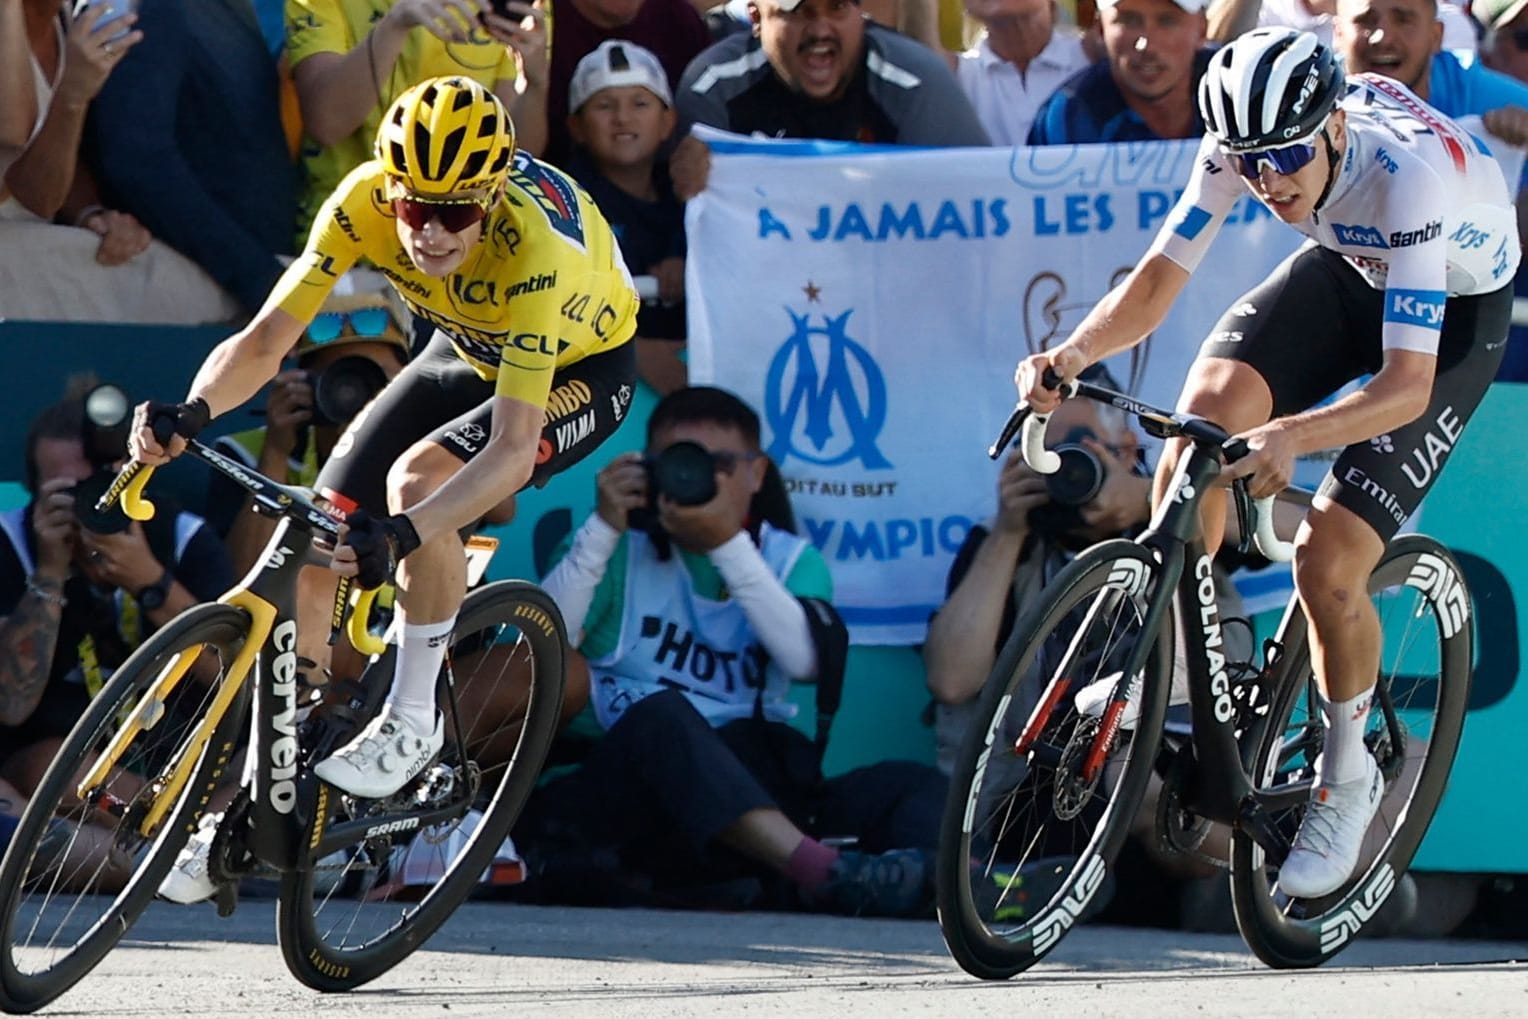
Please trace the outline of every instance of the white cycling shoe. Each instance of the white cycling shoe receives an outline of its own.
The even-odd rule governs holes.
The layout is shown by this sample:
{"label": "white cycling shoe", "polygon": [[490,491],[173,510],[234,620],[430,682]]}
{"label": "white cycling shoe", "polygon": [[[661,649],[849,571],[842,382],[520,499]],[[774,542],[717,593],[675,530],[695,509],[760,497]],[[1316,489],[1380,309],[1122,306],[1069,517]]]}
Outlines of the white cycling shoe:
{"label": "white cycling shoe", "polygon": [[[1122,672],[1114,672],[1078,690],[1073,701],[1075,708],[1081,714],[1099,718],[1123,676]],[[1174,653],[1169,700],[1169,705],[1181,705],[1189,703],[1189,694],[1186,661],[1182,654]],[[1128,698],[1120,719],[1120,728],[1132,730],[1138,718],[1141,693],[1140,682]]]}
{"label": "white cycling shoe", "polygon": [[444,742],[443,717],[437,712],[432,732],[424,732],[415,728],[407,718],[394,714],[390,705],[385,705],[380,713],[348,744],[314,767],[313,772],[318,778],[352,795],[368,799],[376,799],[391,796],[424,771],[439,752]]}
{"label": "white cycling shoe", "polygon": [[1366,775],[1351,782],[1322,785],[1314,788],[1305,815],[1290,852],[1278,874],[1278,886],[1286,894],[1295,898],[1318,898],[1335,892],[1348,880],[1357,867],[1365,834],[1380,805],[1384,790],[1383,777],[1372,757],[1365,753]]}
{"label": "white cycling shoe", "polygon": [[224,811],[203,814],[196,830],[178,855],[173,867],[160,886],[158,894],[165,899],[182,904],[192,904],[209,898],[215,893],[215,886],[210,876],[208,867],[212,842],[217,829],[224,816]]}

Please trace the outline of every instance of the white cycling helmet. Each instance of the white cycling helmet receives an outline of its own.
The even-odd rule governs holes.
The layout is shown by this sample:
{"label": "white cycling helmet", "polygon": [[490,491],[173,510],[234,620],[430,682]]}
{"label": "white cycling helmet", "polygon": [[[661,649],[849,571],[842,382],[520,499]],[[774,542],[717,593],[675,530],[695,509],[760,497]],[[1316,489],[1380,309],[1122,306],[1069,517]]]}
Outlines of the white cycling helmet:
{"label": "white cycling helmet", "polygon": [[1258,28],[1239,37],[1214,54],[1199,86],[1199,105],[1206,128],[1229,153],[1276,148],[1311,138],[1318,132],[1345,91],[1345,73],[1341,59],[1311,33],[1284,28]]}

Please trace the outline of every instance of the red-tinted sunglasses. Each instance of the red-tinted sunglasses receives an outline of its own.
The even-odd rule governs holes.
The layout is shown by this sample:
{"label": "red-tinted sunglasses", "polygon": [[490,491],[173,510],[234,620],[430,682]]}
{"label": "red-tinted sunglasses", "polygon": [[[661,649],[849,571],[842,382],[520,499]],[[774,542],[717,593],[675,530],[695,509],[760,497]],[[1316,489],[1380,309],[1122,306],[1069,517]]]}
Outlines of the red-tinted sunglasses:
{"label": "red-tinted sunglasses", "polygon": [[443,229],[452,233],[459,233],[486,218],[489,210],[489,202],[476,200],[462,201],[436,202],[407,197],[393,199],[393,209],[398,218],[414,230],[423,230],[431,220],[438,221]]}

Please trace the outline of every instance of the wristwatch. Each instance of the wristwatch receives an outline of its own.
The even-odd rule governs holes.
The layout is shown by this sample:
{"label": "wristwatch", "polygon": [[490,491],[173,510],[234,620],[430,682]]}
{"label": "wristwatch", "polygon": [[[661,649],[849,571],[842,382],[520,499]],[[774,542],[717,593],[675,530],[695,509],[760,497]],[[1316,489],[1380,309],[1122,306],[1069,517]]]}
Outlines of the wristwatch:
{"label": "wristwatch", "polygon": [[146,611],[160,609],[165,603],[174,580],[171,571],[166,569],[157,580],[141,589],[136,595],[136,599],[140,607]]}

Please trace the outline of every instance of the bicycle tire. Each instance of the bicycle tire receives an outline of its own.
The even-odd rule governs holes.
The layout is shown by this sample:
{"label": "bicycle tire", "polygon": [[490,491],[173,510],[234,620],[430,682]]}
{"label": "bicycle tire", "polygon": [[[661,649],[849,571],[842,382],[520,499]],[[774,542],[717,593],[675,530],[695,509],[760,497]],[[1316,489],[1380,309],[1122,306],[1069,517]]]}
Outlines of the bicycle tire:
{"label": "bicycle tire", "polygon": [[[956,760],[941,826],[936,883],[939,922],[951,954],[966,972],[983,979],[1005,979],[1039,962],[1074,924],[1088,917],[1146,791],[1161,734],[1168,698],[1172,641],[1157,639],[1144,669],[1140,715],[1133,729],[1121,729],[1106,767],[1097,770],[1091,786],[1078,789],[1077,748],[1091,745],[1090,720],[1076,710],[1072,695],[1086,683],[1108,675],[1107,667],[1138,640],[1147,602],[1160,572],[1154,555],[1131,541],[1113,540],[1083,551],[1045,587],[1045,596],[1019,618],[991,673]],[[1051,675],[1046,644],[1058,633],[1068,642],[1055,668],[1078,671],[1049,712],[1034,710]],[[1020,915],[1005,903],[1026,866],[1039,869],[1038,903],[1026,901]],[[1021,759],[1017,752],[1032,714],[1046,719]],[[1088,664],[1095,623],[1108,651]],[[1102,597],[1116,603],[1113,609],[1090,613],[1085,608]],[[1157,633],[1171,633],[1170,611]],[[1084,615],[1082,624],[1067,632],[1078,612]],[[1109,629],[1114,622],[1125,624],[1123,632]],[[994,874],[1003,887],[993,890]]]}
{"label": "bicycle tire", "polygon": [[[1386,795],[1366,838],[1366,862],[1341,890],[1319,900],[1289,900],[1276,891],[1276,877],[1260,846],[1240,831],[1233,836],[1231,881],[1235,917],[1246,943],[1261,960],[1276,969],[1318,966],[1346,947],[1372,918],[1405,873],[1441,799],[1457,749],[1467,707],[1473,660],[1472,608],[1462,569],[1443,545],[1423,535],[1409,534],[1392,540],[1370,578],[1370,594],[1379,597],[1385,646],[1367,740],[1386,778]],[[1259,733],[1250,771],[1261,789],[1279,781],[1308,779],[1324,730],[1317,710],[1305,619],[1294,601],[1281,628],[1284,657],[1267,726]],[[1419,660],[1431,664],[1432,654],[1411,644],[1396,645],[1401,620],[1425,639],[1429,628],[1437,634],[1436,671],[1413,672]],[[1278,819],[1292,835],[1300,810]],[[1423,747],[1415,746],[1423,725],[1428,726]],[[1384,705],[1386,691],[1393,711]]]}
{"label": "bicycle tire", "polygon": [[[440,853],[441,873],[416,902],[403,903],[407,888],[389,892],[387,868],[408,852],[409,839],[440,838],[440,845],[452,845],[454,829],[371,835],[366,825],[356,827],[365,836],[339,852],[343,859],[326,867],[317,865],[283,875],[277,906],[278,938],[289,969],[305,985],[328,993],[352,989],[385,973],[422,945],[472,892],[523,808],[543,765],[558,723],[563,695],[566,636],[557,606],[542,589],[522,581],[499,581],[470,593],[459,614],[442,679],[442,697],[449,682],[460,699],[476,680],[476,671],[464,677],[470,662],[483,663],[507,653],[511,662],[522,647],[532,663],[526,712],[512,754],[497,779],[483,782],[473,802],[483,804],[479,819],[450,859]],[[447,741],[438,765],[459,777],[478,765],[480,775],[489,773],[478,761],[462,762],[456,756],[449,715]],[[467,727],[476,753],[487,750],[504,729],[479,740],[474,727]],[[338,811],[356,810],[361,804],[331,789]],[[379,909],[384,915],[381,932],[371,937],[364,930]],[[335,931],[345,936],[339,944],[330,940]]]}
{"label": "bicycle tire", "polygon": [[[247,685],[238,692],[208,742],[175,803],[147,838],[134,831],[149,783],[137,784],[146,774],[162,777],[211,701],[211,688],[186,675],[169,695],[156,719],[130,740],[110,778],[95,789],[90,802],[100,803],[136,785],[130,799],[92,808],[70,806],[78,776],[121,725],[126,711],[137,705],[172,656],[192,647],[213,648],[229,662],[247,637],[250,617],[232,606],[213,603],[190,607],[152,635],[118,668],[73,728],[36,790],[0,866],[0,1005],[6,1012],[31,1012],[55,999],[84,977],[115,946],[154,896],[185,843],[234,754],[241,734],[249,696]],[[103,819],[116,816],[109,849],[81,863],[88,844],[102,847]],[[35,936],[54,919],[65,926],[38,941]],[[115,892],[116,877],[130,862],[131,870]],[[53,903],[53,894],[76,897],[70,902]],[[66,832],[66,843],[56,846],[58,831]],[[38,853],[50,836],[55,838],[44,853]],[[85,881],[77,892],[64,886]],[[73,813],[81,822],[63,820]]]}

